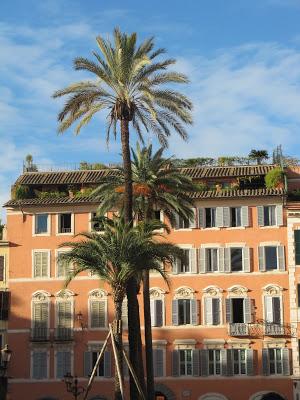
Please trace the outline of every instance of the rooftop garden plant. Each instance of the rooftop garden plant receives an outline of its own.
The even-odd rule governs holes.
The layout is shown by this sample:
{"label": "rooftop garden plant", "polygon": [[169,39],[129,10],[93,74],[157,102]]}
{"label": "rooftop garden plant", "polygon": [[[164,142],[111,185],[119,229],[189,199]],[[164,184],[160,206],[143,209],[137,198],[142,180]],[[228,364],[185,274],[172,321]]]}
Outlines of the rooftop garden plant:
{"label": "rooftop garden plant", "polygon": [[268,189],[272,189],[277,188],[283,185],[284,181],[284,173],[281,167],[276,167],[268,172],[265,177],[265,182],[266,186]]}

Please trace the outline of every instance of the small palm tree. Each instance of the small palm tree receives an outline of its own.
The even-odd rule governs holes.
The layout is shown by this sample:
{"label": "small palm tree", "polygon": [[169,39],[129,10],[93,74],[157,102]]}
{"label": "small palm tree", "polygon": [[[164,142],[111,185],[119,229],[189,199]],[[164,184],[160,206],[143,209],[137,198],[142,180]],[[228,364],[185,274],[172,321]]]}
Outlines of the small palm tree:
{"label": "small palm tree", "polygon": [[258,150],[252,149],[248,156],[250,158],[248,159],[256,160],[257,164],[259,165],[261,164],[263,160],[267,160],[269,158],[267,150]]}
{"label": "small palm tree", "polygon": [[[81,233],[82,240],[77,242],[67,242],[62,244],[61,247],[70,247],[69,251],[60,254],[59,260],[74,264],[73,270],[69,274],[65,282],[65,287],[79,274],[84,271],[89,271],[98,276],[100,280],[105,282],[110,286],[114,302],[115,312],[115,320],[120,321],[122,317],[122,303],[126,295],[126,290],[127,284],[130,279],[134,279],[139,282],[145,269],[153,269],[160,273],[166,282],[168,282],[168,278],[163,266],[166,262],[172,263],[175,257],[182,257],[181,250],[172,244],[158,240],[157,230],[165,226],[157,221],[150,221],[134,227],[127,223],[125,223],[123,218],[117,218],[110,220],[103,218],[101,222],[103,226],[104,233],[100,235],[96,233]],[[122,332],[114,332],[116,344],[118,361],[121,366],[123,361],[122,352]],[[115,374],[115,399],[119,400],[122,399],[118,374]]]}
{"label": "small palm tree", "polygon": [[[132,150],[133,196],[133,209],[139,221],[147,221],[155,218],[155,210],[162,210],[172,223],[175,222],[175,215],[178,214],[189,219],[194,217],[192,210],[193,202],[192,197],[188,194],[198,192],[198,186],[192,182],[190,178],[182,173],[179,169],[174,167],[172,158],[163,158],[163,148],[160,148],[157,152],[153,153],[152,146],[142,148],[137,144],[136,151]],[[148,269],[143,272],[144,327],[145,325],[145,338],[148,399],[154,399],[154,394],[153,355],[152,346],[152,335],[151,322],[149,284],[149,271]],[[121,167],[118,174],[105,178],[105,181],[93,192],[98,196],[101,203],[99,210],[100,215],[108,211],[121,206],[123,202],[122,198],[124,195],[124,172]]]}
{"label": "small palm tree", "polygon": [[[184,84],[189,81],[185,75],[172,71],[168,71],[169,67],[175,64],[176,60],[171,58],[165,59],[157,58],[166,53],[164,49],[154,49],[154,38],[149,38],[137,46],[137,33],[128,34],[121,33],[119,29],[114,29],[113,41],[97,36],[97,42],[100,52],[93,52],[95,61],[81,57],[75,58],[74,65],[75,70],[83,70],[92,74],[94,80],[77,82],[54,93],[55,98],[67,96],[67,101],[58,116],[59,126],[58,130],[61,134],[77,121],[76,133],[80,132],[81,128],[89,123],[95,114],[103,111],[107,112],[107,141],[112,133],[116,138],[119,125],[124,171],[124,215],[126,222],[132,222],[132,178],[130,154],[130,125],[135,131],[143,141],[143,132],[153,132],[164,147],[168,144],[168,138],[173,130],[179,134],[184,140],[188,137],[184,125],[192,123],[191,112],[192,104],[188,97],[167,86],[171,84]],[[130,358],[132,363],[139,366],[139,380],[144,386],[144,377],[141,340],[139,325],[139,308],[137,298],[137,288],[133,279],[128,284],[127,292],[128,300],[128,323]],[[131,379],[131,398],[137,397],[134,383]]]}

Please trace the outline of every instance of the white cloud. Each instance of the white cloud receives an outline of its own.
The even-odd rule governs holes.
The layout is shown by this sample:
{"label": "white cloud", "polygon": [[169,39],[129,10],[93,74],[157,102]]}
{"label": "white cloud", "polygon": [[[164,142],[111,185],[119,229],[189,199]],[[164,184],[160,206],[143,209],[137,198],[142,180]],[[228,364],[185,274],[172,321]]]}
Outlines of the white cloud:
{"label": "white cloud", "polygon": [[186,144],[179,143],[179,139],[172,139],[170,149],[181,156],[247,154],[251,148],[266,148],[270,150],[280,143],[291,153],[299,152],[296,146],[298,141],[298,128],[300,121],[300,53],[297,49],[285,48],[273,43],[256,43],[220,51],[210,59],[196,56],[192,58],[179,60],[178,67],[189,75],[192,81],[188,94],[192,97],[194,104],[194,125],[190,131],[190,141]]}

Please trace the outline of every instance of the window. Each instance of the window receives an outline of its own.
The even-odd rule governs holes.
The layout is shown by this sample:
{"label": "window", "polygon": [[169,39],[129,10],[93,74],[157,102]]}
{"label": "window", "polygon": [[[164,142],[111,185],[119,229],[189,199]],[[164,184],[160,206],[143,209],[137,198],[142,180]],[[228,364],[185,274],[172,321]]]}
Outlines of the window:
{"label": "window", "polygon": [[[88,351],[84,353],[84,376],[87,376],[86,377],[90,376],[95,365],[97,361],[98,357],[100,353],[100,349],[91,349],[91,351]],[[111,352],[109,351],[105,351],[101,362],[100,362],[98,367],[96,371],[96,375],[94,376],[103,377],[110,377],[111,375]]]}
{"label": "window", "polygon": [[68,262],[64,260],[59,259],[60,254],[61,254],[66,251],[57,251],[57,277],[66,277],[70,271],[70,266],[69,262]]}
{"label": "window", "polygon": [[33,254],[33,276],[36,278],[44,278],[49,276],[50,253],[48,250],[47,250],[43,251],[34,251]]}
{"label": "window", "polygon": [[221,375],[221,350],[217,349],[211,349],[209,350],[208,351],[208,374],[211,375]]}
{"label": "window", "polygon": [[91,299],[90,302],[90,324],[91,328],[102,328],[106,326],[106,300],[101,300]]}
{"label": "window", "polygon": [[248,298],[237,298],[233,297],[235,298],[230,298],[225,300],[226,304],[226,321],[232,324],[236,324],[251,323],[252,321],[253,307],[252,300]]}
{"label": "window", "polygon": [[164,349],[162,348],[153,348],[153,365],[154,377],[163,377],[164,375]]}
{"label": "window", "polygon": [[193,299],[177,299],[172,301],[172,321],[173,325],[183,325],[190,324],[197,325],[198,323],[198,307],[197,300]]}
{"label": "window", "polygon": [[180,376],[191,376],[193,372],[192,354],[192,350],[190,349],[186,349],[184,350],[179,350],[179,364]]}
{"label": "window", "polygon": [[34,232],[36,235],[40,235],[49,233],[49,225],[48,227],[49,221],[49,215],[47,214],[36,214],[35,217],[35,228]]}
{"label": "window", "polygon": [[269,205],[265,206],[257,206],[258,224],[260,226],[278,226],[283,225],[283,209],[282,205]]}
{"label": "window", "polygon": [[205,228],[217,227],[216,226],[216,208],[205,208]]}
{"label": "window", "polygon": [[71,373],[71,351],[69,350],[58,350],[56,353],[56,378],[61,379],[65,378],[64,377],[67,373]]}
{"label": "window", "polygon": [[190,227],[190,220],[188,218],[178,215],[177,229],[189,229]]}
{"label": "window", "polygon": [[72,231],[72,214],[70,213],[61,213],[63,214],[58,214],[58,233],[62,234],[67,233],[71,233]]}
{"label": "window", "polygon": [[5,256],[1,255],[0,258],[0,281],[5,281]]}
{"label": "window", "polygon": [[271,245],[273,246],[259,246],[258,250],[259,256],[259,270],[262,271],[270,271],[277,270],[284,271],[285,269],[285,263],[284,246],[277,246]]}
{"label": "window", "polygon": [[208,248],[207,247],[205,257],[206,255],[206,272],[218,272],[218,249],[216,248]]}
{"label": "window", "polygon": [[232,323],[244,323],[244,299],[240,298],[233,298],[235,299],[231,299],[232,311]]}
{"label": "window", "polygon": [[58,299],[56,305],[56,319],[55,340],[71,340],[73,337],[73,309],[72,311],[73,305],[73,300],[64,300]]}
{"label": "window", "polygon": [[183,249],[184,257],[183,259],[179,259],[178,262],[178,272],[181,273],[185,273],[190,272],[190,250],[188,249]]}
{"label": "window", "polygon": [[153,297],[150,301],[151,317],[151,325],[154,327],[159,327],[163,325],[163,300],[161,299],[153,299]]}
{"label": "window", "polygon": [[299,308],[300,306],[300,285],[298,282],[297,287],[297,304]]}
{"label": "window", "polygon": [[183,255],[183,259],[177,258],[175,261],[172,265],[172,273],[174,274],[193,273],[197,273],[197,262],[196,258],[197,252],[196,254],[196,249],[192,248],[193,249],[182,249]]}
{"label": "window", "polygon": [[49,336],[49,297],[49,293],[43,292],[37,292],[33,295],[32,302],[32,325],[31,338],[35,341],[44,341],[48,340]]}
{"label": "window", "polygon": [[47,351],[33,351],[32,354],[32,374],[31,374],[33,379],[47,379],[48,377],[48,355]]}
{"label": "window", "polygon": [[97,214],[96,212],[92,212],[91,215],[91,231],[96,232],[101,232],[102,229],[101,226],[100,222],[96,220],[93,220],[97,218]]}
{"label": "window", "polygon": [[6,291],[0,291],[0,321],[7,320],[8,320],[9,314],[9,308],[10,292]]}
{"label": "window", "polygon": [[263,374],[266,375],[290,375],[290,350],[287,348],[269,348],[262,350],[262,354]]}
{"label": "window", "polygon": [[161,210],[154,210],[154,220],[161,221]]}
{"label": "window", "polygon": [[178,300],[178,313],[179,325],[191,324],[191,301],[188,299],[180,299],[182,300]]}
{"label": "window", "polygon": [[272,323],[277,324],[281,324],[282,320],[281,319],[281,298],[279,297],[265,296],[265,317],[266,321]]}
{"label": "window", "polygon": [[243,249],[241,248],[230,248],[230,261],[231,271],[234,272],[243,271]]}
{"label": "window", "polygon": [[233,349],[233,374],[236,375],[245,375],[246,373],[246,350],[242,349]]}
{"label": "window", "polygon": [[230,210],[230,226],[233,227],[240,227],[242,224],[241,207],[231,207]]}
{"label": "window", "polygon": [[300,265],[300,230],[295,230],[294,232],[294,236],[295,254],[295,263],[296,265]]}
{"label": "window", "polygon": [[220,314],[221,310],[221,299],[219,298],[209,297],[205,297],[204,300],[204,316],[205,324],[208,325],[219,325],[221,322]]}
{"label": "window", "polygon": [[264,220],[264,226],[271,226],[276,225],[276,206],[264,206],[263,210]]}
{"label": "window", "polygon": [[266,246],[265,249],[265,256],[266,270],[272,270],[277,269],[277,247],[275,246]]}

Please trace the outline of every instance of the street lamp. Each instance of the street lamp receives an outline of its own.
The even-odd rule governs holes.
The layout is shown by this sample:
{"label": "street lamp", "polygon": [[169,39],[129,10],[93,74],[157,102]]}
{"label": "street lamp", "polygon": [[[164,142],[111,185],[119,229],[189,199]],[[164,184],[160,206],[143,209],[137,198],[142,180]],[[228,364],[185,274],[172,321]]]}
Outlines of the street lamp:
{"label": "street lamp", "polygon": [[8,347],[8,345],[4,345],[6,346],[1,350],[0,367],[0,400],[6,400],[7,392],[8,380],[7,373],[8,365],[10,361],[12,353],[12,352]]}
{"label": "street lamp", "polygon": [[78,386],[78,381],[77,376],[73,377],[70,373],[68,373],[64,375],[64,381],[66,385],[67,392],[72,393],[74,397],[75,400],[77,400],[78,396],[85,392],[85,388]]}

